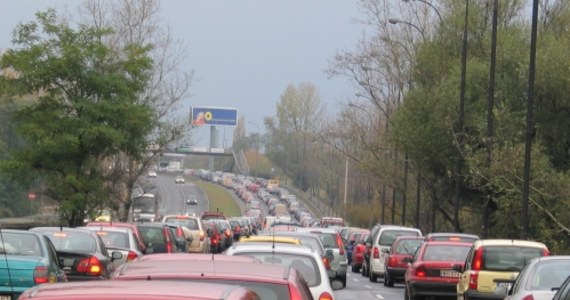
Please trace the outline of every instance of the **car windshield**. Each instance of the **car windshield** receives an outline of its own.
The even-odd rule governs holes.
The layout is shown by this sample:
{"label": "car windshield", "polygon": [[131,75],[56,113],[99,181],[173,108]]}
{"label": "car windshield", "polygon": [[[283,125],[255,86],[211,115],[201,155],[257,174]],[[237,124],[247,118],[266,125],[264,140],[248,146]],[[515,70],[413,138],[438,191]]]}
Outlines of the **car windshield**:
{"label": "car windshield", "polygon": [[43,254],[38,237],[36,235],[27,233],[8,233],[2,232],[2,240],[0,240],[0,254],[13,255],[40,256],[44,255]]}
{"label": "car windshield", "polygon": [[320,285],[321,279],[318,265],[312,256],[297,254],[282,253],[274,252],[276,253],[254,252],[243,252],[234,254],[235,255],[252,257],[266,264],[275,264],[294,267],[299,271],[307,282],[308,286],[316,286]]}
{"label": "car windshield", "polygon": [[425,261],[448,261],[463,262],[466,260],[470,247],[469,245],[427,245],[424,252],[422,259]]}
{"label": "car windshield", "polygon": [[88,233],[78,232],[73,232],[65,231],[61,232],[57,231],[58,232],[51,232],[46,234],[53,244],[57,251],[61,251],[66,252],[66,251],[73,252],[92,253],[96,252],[97,247],[95,238]]}
{"label": "car windshield", "polygon": [[519,272],[526,264],[530,259],[544,255],[545,250],[541,248],[516,246],[485,246],[483,252],[483,270],[504,271],[514,271]]}
{"label": "car windshield", "polygon": [[570,276],[570,259],[558,260],[545,261],[542,261],[537,264],[534,271],[530,277],[527,286],[527,290],[537,290],[552,291],[552,288],[559,288],[568,276]]}
{"label": "car windshield", "polygon": [[391,246],[397,237],[402,236],[419,236],[419,235],[417,231],[405,230],[383,230],[381,234],[379,241],[379,245],[384,246]]}

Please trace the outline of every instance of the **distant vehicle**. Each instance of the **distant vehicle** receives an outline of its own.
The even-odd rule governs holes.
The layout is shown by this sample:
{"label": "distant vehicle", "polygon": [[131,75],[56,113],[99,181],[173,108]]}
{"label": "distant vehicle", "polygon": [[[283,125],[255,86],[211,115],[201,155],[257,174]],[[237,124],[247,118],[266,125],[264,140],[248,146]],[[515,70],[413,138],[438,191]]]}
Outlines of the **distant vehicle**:
{"label": "distant vehicle", "polygon": [[134,222],[139,222],[143,221],[150,222],[156,222],[159,218],[159,202],[157,198],[154,194],[148,193],[133,199],[132,212],[132,217]]}
{"label": "distant vehicle", "polygon": [[175,183],[178,184],[184,184],[185,182],[185,178],[182,176],[176,176],[175,179]]}
{"label": "distant vehicle", "polygon": [[425,237],[425,241],[443,241],[464,242],[474,242],[481,239],[476,235],[459,233],[451,233],[440,232],[436,233],[431,233],[426,235]]}
{"label": "distant vehicle", "polygon": [[148,172],[148,177],[151,178],[156,178],[157,176],[157,175],[156,171],[152,170],[151,170],[149,171]]}
{"label": "distant vehicle", "polygon": [[190,198],[192,199],[188,199],[187,198],[186,203],[192,205],[196,205],[198,204],[198,200],[195,198]]}
{"label": "distant vehicle", "polygon": [[59,266],[58,256],[50,240],[43,234],[20,230],[2,229],[0,233],[3,237],[0,241],[0,255],[3,257],[0,260],[0,295],[0,299],[17,299],[20,294],[33,286],[40,284],[59,282],[66,282],[67,280],[63,270]]}
{"label": "distant vehicle", "polygon": [[343,219],[342,218],[330,217],[322,217],[320,223],[320,227],[325,228],[337,226],[340,227],[345,227],[345,223]]}

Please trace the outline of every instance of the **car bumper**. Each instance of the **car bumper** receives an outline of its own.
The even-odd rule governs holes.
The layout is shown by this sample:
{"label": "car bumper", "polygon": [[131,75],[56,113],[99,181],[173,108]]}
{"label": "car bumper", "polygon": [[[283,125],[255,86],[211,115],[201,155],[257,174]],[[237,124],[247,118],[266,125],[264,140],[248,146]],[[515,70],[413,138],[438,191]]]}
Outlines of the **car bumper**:
{"label": "car bumper", "polygon": [[492,293],[483,293],[473,290],[468,290],[464,293],[464,297],[470,300],[477,300],[500,299],[504,299],[505,295],[503,295]]}
{"label": "car bumper", "polygon": [[427,282],[411,282],[408,284],[410,289],[411,295],[416,296],[431,296],[452,297],[457,296],[456,283],[449,283]]}
{"label": "car bumper", "polygon": [[345,265],[341,266],[338,266],[340,267],[328,271],[328,277],[331,278],[346,278],[347,270],[347,266]]}
{"label": "car bumper", "polygon": [[387,268],[388,277],[391,279],[394,279],[399,280],[404,279],[404,276],[406,272],[406,269],[400,268]]}

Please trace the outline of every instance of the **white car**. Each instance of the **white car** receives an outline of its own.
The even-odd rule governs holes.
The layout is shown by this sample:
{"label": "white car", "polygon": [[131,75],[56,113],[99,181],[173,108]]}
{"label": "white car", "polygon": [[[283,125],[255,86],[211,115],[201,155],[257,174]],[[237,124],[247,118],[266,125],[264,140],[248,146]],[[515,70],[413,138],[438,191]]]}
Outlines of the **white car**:
{"label": "white car", "polygon": [[225,251],[227,255],[244,256],[252,257],[266,264],[277,264],[294,267],[302,274],[308,285],[314,299],[334,299],[333,289],[328,278],[327,271],[323,263],[322,258],[317,251],[302,245],[262,242],[259,243],[253,242],[235,243]]}
{"label": "white car", "polygon": [[156,178],[157,176],[157,175],[156,171],[150,170],[152,171],[148,171],[148,177],[152,178]]}
{"label": "white car", "polygon": [[184,177],[180,176],[177,176],[175,179],[175,183],[178,184],[184,184],[185,182],[185,181]]}

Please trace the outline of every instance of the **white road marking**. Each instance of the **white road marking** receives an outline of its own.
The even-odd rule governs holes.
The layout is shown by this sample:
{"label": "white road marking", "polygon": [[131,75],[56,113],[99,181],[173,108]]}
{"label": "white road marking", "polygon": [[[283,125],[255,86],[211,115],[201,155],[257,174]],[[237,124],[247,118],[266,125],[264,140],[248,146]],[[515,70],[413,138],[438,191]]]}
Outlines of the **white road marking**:
{"label": "white road marking", "polygon": [[373,287],[369,285],[365,285],[365,287],[369,289]]}
{"label": "white road marking", "polygon": [[375,294],[376,298],[377,298],[381,300],[385,299],[384,298],[381,294]]}

